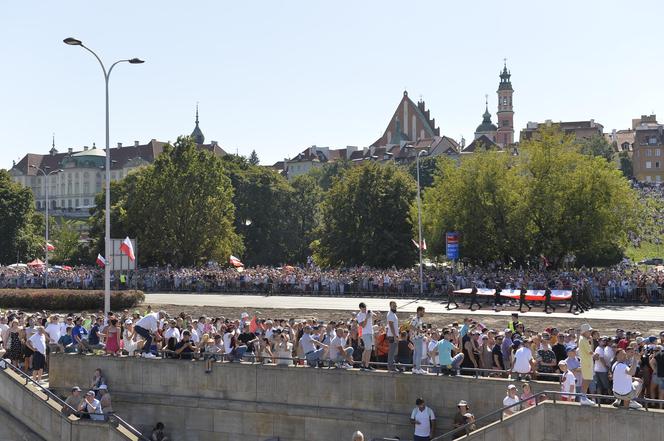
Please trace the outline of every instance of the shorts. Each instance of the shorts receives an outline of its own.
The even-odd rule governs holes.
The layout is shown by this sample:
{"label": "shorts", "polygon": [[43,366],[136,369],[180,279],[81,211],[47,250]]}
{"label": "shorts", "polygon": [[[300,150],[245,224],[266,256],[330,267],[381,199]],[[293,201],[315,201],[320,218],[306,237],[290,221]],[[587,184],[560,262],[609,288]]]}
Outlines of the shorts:
{"label": "shorts", "polygon": [[664,377],[659,377],[655,375],[653,375],[652,380],[660,389],[664,390]]}
{"label": "shorts", "polygon": [[630,400],[636,398],[640,394],[642,385],[641,383],[637,381],[633,381],[632,384],[632,389],[629,393],[625,394],[620,394],[615,391],[613,391],[614,396],[619,399],[626,400]]}
{"label": "shorts", "polygon": [[40,370],[44,369],[45,365],[45,356],[39,352],[34,352],[32,362],[33,366],[33,370]]}
{"label": "shorts", "polygon": [[362,342],[363,340],[365,350],[368,349],[373,348],[371,347],[375,346],[374,341],[373,334],[364,334],[363,332],[362,337]]}
{"label": "shorts", "polygon": [[589,366],[583,366],[582,364],[581,369],[582,377],[584,381],[591,381],[595,378],[594,377],[593,367],[592,364]]}

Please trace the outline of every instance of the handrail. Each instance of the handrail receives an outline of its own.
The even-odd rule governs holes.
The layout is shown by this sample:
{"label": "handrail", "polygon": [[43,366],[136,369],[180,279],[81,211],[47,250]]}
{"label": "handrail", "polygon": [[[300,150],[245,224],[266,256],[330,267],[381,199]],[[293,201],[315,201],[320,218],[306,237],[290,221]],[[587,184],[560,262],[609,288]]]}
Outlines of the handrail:
{"label": "handrail", "polygon": [[[29,375],[19,368],[11,364],[10,360],[6,359],[0,359],[0,370],[4,371],[8,367],[25,380],[25,385],[31,384],[44,393],[46,397],[45,401],[51,399],[69,411],[70,414],[77,415],[92,415],[91,413],[75,409],[47,388],[32,379]],[[137,437],[141,440],[149,441],[140,431],[115,414],[101,414],[106,418],[102,421],[111,424],[115,421],[121,426]],[[94,422],[98,420],[90,420]]]}
{"label": "handrail", "polygon": [[[556,397],[561,395],[577,397],[578,396],[585,396],[589,398],[598,398],[599,400],[596,404],[601,408],[601,400],[604,399],[615,401],[616,397],[605,395],[576,393],[556,391],[542,391],[533,395],[514,404],[508,405],[476,419],[472,422],[456,428],[436,437],[431,439],[431,441],[442,441],[445,437],[452,436],[463,431],[465,434],[451,439],[456,439],[462,436],[468,437],[472,432],[471,427],[481,421],[483,421],[500,414],[499,422],[503,422],[505,418],[504,411],[534,400],[535,404],[530,406],[526,409],[516,411],[519,412],[526,411],[531,408],[539,406],[542,402],[547,401],[549,396],[554,397],[550,402],[557,405]],[[639,398],[631,400],[634,401],[647,403],[664,404],[664,400],[658,400],[647,398]],[[644,405],[643,409],[648,411],[648,407]]]}

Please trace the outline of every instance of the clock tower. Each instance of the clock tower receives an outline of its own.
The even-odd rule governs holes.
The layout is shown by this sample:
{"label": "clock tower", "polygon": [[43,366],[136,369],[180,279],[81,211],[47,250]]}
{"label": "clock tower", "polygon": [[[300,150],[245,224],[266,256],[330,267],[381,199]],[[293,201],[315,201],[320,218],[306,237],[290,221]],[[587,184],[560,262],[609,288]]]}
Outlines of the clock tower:
{"label": "clock tower", "polygon": [[500,74],[500,81],[498,91],[497,89],[498,101],[497,122],[498,126],[496,136],[496,143],[503,147],[514,143],[514,131],[513,118],[514,114],[513,107],[513,95],[514,91],[510,80],[511,74],[507,69],[505,60],[504,68]]}

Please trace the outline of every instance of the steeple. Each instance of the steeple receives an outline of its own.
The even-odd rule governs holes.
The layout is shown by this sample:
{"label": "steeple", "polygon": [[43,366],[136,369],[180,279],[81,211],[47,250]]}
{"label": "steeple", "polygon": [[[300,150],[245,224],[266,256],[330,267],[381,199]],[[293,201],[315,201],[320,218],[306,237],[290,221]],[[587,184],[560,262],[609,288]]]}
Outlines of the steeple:
{"label": "steeple", "polygon": [[197,102],[196,109],[195,127],[191,135],[191,136],[197,144],[204,144],[205,138],[199,126],[199,121],[198,104]]}
{"label": "steeple", "polygon": [[55,147],[54,137],[54,133],[53,132],[52,139],[52,147],[49,151],[49,154],[52,156],[56,155],[58,152],[58,151]]}
{"label": "steeple", "polygon": [[499,90],[512,90],[512,87],[510,79],[511,75],[511,72],[507,70],[506,63],[506,57],[504,60],[504,68],[500,74],[500,79]]}
{"label": "steeple", "polygon": [[498,128],[491,122],[491,115],[488,110],[488,95],[485,95],[485,111],[483,115],[483,119],[481,124],[476,128],[475,135],[475,139],[477,139],[483,135],[486,135],[490,139],[495,142],[495,135]]}

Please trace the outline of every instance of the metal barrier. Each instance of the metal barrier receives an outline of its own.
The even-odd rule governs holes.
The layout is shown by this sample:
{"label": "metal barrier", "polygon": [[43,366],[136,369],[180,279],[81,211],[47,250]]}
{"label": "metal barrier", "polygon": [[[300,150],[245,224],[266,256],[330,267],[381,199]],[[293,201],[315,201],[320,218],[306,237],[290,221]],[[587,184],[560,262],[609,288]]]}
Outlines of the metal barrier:
{"label": "metal barrier", "polygon": [[[613,402],[617,399],[613,396],[593,394],[573,393],[557,391],[542,391],[517,403],[503,407],[484,416],[477,418],[472,422],[459,427],[431,439],[431,441],[440,441],[458,439],[462,437],[466,438],[479,429],[473,430],[473,426],[477,428],[478,422],[490,420],[489,424],[499,421],[503,422],[506,417],[505,412],[506,411],[530,402],[534,400],[535,404],[527,406],[529,408],[517,410],[514,414],[527,411],[531,408],[539,406],[544,402],[550,402],[556,405],[559,401],[568,403],[571,401],[561,400],[558,397],[562,395],[572,397],[578,397],[585,396],[591,399],[597,399],[596,404],[600,409],[602,406],[602,399]],[[640,403],[653,404],[664,404],[664,400],[657,400],[646,398],[640,398],[632,400]],[[605,407],[614,407],[610,404],[604,404]],[[648,411],[648,406],[643,406],[644,411]]]}
{"label": "metal barrier", "polygon": [[[5,371],[8,367],[25,381],[25,386],[30,384],[43,393],[45,397],[44,401],[52,400],[63,408],[68,410],[70,414],[77,416],[86,415],[93,415],[88,412],[82,411],[75,409],[47,388],[32,379],[29,375],[19,368],[11,364],[10,360],[6,359],[0,359],[0,370]],[[89,419],[92,421],[96,421],[102,424],[110,424],[116,427],[121,426],[142,441],[150,441],[142,433],[120,417],[115,414],[103,414],[105,420],[97,420]]]}

